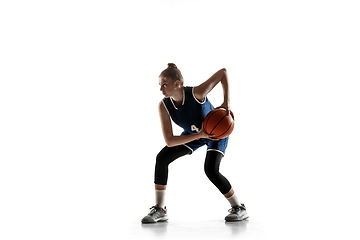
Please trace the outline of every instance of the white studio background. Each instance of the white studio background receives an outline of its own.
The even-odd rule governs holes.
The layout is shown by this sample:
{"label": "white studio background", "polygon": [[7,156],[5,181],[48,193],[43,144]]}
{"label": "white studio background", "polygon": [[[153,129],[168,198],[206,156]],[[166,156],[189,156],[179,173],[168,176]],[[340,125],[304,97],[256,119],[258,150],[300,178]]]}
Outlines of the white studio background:
{"label": "white studio background", "polygon": [[[232,184],[240,200],[246,204],[250,216],[249,227],[241,236],[245,239],[334,238],[357,239],[359,219],[358,172],[360,135],[359,90],[360,39],[359,28],[359,4],[355,1],[126,1],[0,1],[0,213],[0,239],[129,239],[136,230],[137,237],[156,236],[140,226],[140,220],[154,203],[153,180],[155,157],[164,145],[156,107],[161,98],[157,77],[170,61],[175,63],[183,73],[186,85],[198,85],[221,68],[227,68],[231,86],[231,106],[237,122],[220,169]],[[171,164],[167,197],[167,205],[173,219],[186,222],[190,213],[196,221],[223,219],[229,206],[227,202],[207,179],[203,171],[204,148]],[[220,84],[208,95],[213,104],[220,105],[222,92]],[[182,131],[174,126],[176,134]]]}

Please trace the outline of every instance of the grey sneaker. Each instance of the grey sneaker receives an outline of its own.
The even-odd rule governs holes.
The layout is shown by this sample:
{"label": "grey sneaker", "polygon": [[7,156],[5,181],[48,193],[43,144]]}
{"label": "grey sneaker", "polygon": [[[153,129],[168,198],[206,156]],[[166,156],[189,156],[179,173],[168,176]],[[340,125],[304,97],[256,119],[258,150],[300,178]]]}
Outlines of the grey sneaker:
{"label": "grey sneaker", "polygon": [[245,205],[243,204],[239,204],[241,205],[234,206],[230,209],[229,210],[229,214],[225,218],[225,220],[230,222],[231,221],[239,221],[247,219],[249,217],[246,211]]}
{"label": "grey sneaker", "polygon": [[154,223],[158,222],[167,221],[168,219],[167,215],[167,211],[166,207],[162,208],[158,205],[156,205],[150,208],[150,210],[151,210],[149,214],[143,218],[141,222],[144,223]]}

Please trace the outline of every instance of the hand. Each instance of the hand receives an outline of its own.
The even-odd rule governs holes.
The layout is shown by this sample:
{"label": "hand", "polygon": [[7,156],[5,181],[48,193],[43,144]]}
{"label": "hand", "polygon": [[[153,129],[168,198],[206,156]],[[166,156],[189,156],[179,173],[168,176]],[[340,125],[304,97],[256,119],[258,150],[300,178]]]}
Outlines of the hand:
{"label": "hand", "polygon": [[230,106],[229,102],[222,102],[224,103],[220,106],[216,108],[223,108],[227,111],[227,115],[229,115],[231,111],[230,107],[229,104]]}
{"label": "hand", "polygon": [[215,136],[216,135],[212,134],[211,135],[206,133],[203,127],[202,128],[198,133],[200,139],[201,138],[206,138],[213,139],[211,138]]}

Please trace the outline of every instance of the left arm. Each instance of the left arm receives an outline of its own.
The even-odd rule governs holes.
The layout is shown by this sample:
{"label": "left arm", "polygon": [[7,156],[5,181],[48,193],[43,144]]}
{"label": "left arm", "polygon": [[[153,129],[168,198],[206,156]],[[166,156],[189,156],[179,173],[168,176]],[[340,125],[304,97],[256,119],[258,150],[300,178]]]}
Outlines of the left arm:
{"label": "left arm", "polygon": [[204,101],[207,94],[220,82],[221,82],[223,88],[224,100],[223,104],[219,107],[221,107],[225,108],[229,113],[230,107],[230,101],[229,84],[227,72],[225,68],[218,70],[215,74],[214,74],[207,80],[198,86],[194,87],[194,94],[196,98],[200,101]]}

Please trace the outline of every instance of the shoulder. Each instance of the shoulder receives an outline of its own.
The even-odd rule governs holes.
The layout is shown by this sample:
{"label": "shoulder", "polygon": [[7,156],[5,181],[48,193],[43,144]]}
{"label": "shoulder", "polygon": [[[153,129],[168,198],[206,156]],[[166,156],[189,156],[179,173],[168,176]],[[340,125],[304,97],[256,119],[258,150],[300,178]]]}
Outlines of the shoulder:
{"label": "shoulder", "polygon": [[170,114],[168,108],[167,109],[165,102],[163,101],[167,98],[164,98],[163,100],[159,102],[158,106],[158,110],[160,118],[160,119],[164,120],[165,119],[169,119],[171,115]]}
{"label": "shoulder", "polygon": [[166,108],[169,108],[165,105],[167,105],[166,102],[167,98],[162,99],[159,103],[158,106],[159,113],[160,112],[167,112],[168,114],[168,109]]}
{"label": "shoulder", "polygon": [[206,97],[206,95],[200,94],[199,91],[199,86],[196,86],[192,88],[192,95],[195,100],[200,103],[203,103],[205,101]]}
{"label": "shoulder", "polygon": [[200,103],[204,102],[202,101],[196,97],[195,93],[194,95],[195,87],[191,86],[186,86],[188,87],[184,87],[185,93],[187,97],[188,98],[193,99],[197,102]]}
{"label": "shoulder", "polygon": [[165,104],[164,100],[165,102],[165,98],[161,100],[158,105],[159,109],[161,108],[165,108],[164,104]]}

